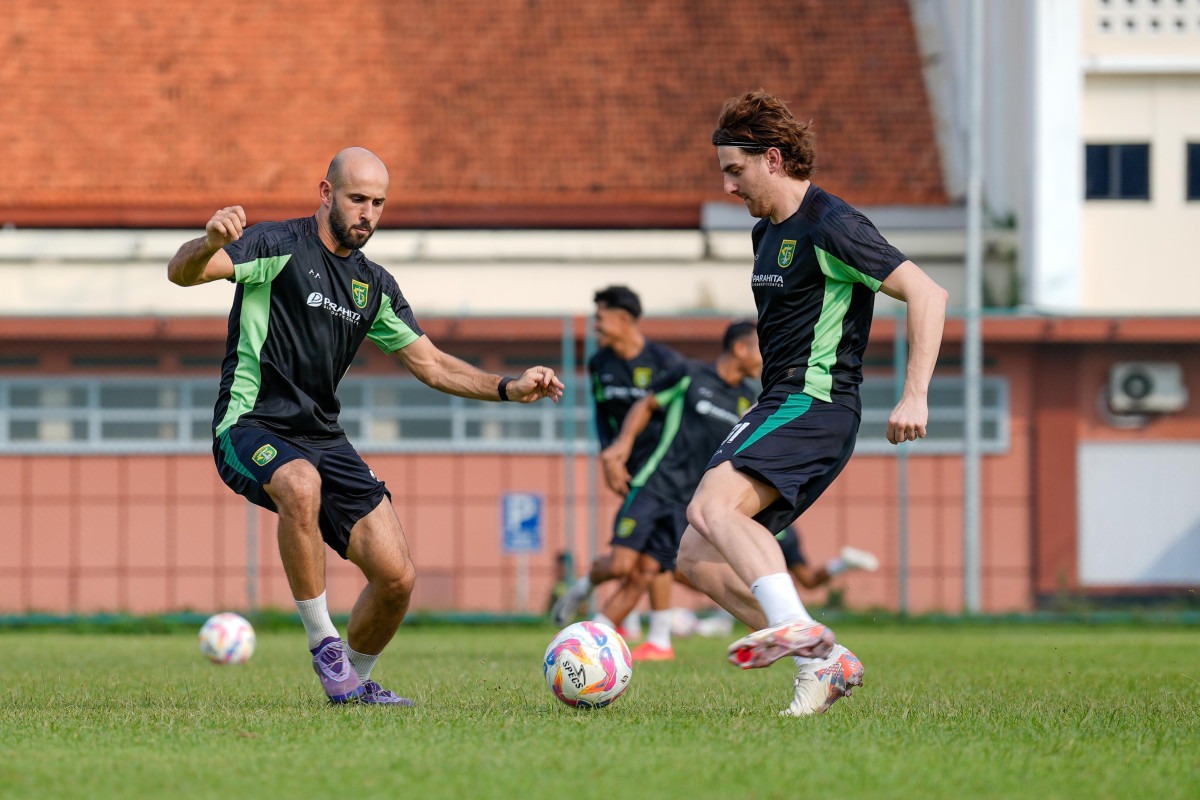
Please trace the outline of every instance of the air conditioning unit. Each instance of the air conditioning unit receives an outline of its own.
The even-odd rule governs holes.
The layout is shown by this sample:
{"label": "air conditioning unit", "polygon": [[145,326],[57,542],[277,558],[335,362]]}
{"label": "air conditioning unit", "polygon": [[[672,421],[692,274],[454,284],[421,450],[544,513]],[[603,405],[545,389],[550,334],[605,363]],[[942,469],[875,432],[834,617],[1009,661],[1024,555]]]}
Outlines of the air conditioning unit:
{"label": "air conditioning unit", "polygon": [[1183,380],[1183,371],[1180,364],[1168,362],[1125,362],[1113,364],[1109,371],[1108,396],[1111,411],[1118,413],[1169,413],[1181,411],[1187,406],[1188,392]]}

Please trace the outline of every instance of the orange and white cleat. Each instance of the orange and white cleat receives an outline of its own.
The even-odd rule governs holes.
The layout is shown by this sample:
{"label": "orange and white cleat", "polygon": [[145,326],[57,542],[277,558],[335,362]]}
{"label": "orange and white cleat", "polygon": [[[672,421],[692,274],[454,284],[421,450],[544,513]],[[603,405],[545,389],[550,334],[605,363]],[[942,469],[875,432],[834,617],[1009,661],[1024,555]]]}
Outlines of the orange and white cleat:
{"label": "orange and white cleat", "polygon": [[854,688],[862,686],[864,669],[859,659],[842,645],[836,645],[829,657],[819,662],[806,664],[800,668],[794,679],[794,699],[788,708],[779,713],[783,716],[797,717],[823,714],[841,697],[850,696]]}
{"label": "orange and white cleat", "polygon": [[823,625],[812,621],[795,621],[755,631],[729,645],[727,658],[731,663],[743,669],[759,668],[768,666],[784,656],[792,655],[807,658],[828,658],[836,643],[836,639],[832,631]]}

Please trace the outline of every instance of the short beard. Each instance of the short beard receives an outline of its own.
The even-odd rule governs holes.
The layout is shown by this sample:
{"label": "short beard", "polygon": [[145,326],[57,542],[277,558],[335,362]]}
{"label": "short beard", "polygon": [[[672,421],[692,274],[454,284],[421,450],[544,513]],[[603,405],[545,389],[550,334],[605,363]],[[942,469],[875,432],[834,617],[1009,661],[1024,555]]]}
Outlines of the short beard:
{"label": "short beard", "polygon": [[375,231],[371,231],[361,243],[354,239],[351,232],[351,228],[347,223],[345,218],[337,207],[335,199],[330,208],[329,221],[332,234],[335,240],[341,247],[353,251],[361,249],[371,237]]}

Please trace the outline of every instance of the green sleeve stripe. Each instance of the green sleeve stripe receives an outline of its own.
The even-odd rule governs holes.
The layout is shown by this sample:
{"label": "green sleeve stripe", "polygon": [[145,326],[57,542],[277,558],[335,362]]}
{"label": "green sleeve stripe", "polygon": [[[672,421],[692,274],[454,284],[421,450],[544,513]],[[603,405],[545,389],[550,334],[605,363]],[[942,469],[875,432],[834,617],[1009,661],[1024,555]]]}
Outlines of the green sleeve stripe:
{"label": "green sleeve stripe", "polygon": [[390,299],[386,295],[373,321],[367,336],[384,354],[390,354],[416,341],[419,337],[412,329],[399,318],[392,307]]}
{"label": "green sleeve stripe", "polygon": [[878,292],[881,285],[880,281],[858,270],[842,261],[832,254],[820,248],[814,246],[819,265],[823,273],[829,278],[836,281],[864,284],[874,292]]}
{"label": "green sleeve stripe", "polygon": [[282,270],[290,260],[292,254],[284,254],[276,256],[255,259],[255,260],[234,265],[235,282],[251,285],[269,284]]}
{"label": "green sleeve stripe", "polygon": [[798,393],[790,395],[780,408],[764,421],[747,439],[737,450],[735,454],[741,452],[770,433],[806,413],[811,407],[813,398],[807,394]]}
{"label": "green sleeve stripe", "polygon": [[261,386],[261,370],[260,355],[269,327],[271,282],[254,285],[250,284],[244,285],[239,322],[239,338],[237,346],[237,364],[230,390],[230,402],[223,417],[216,430],[218,437],[233,426],[242,415],[253,409]]}
{"label": "green sleeve stripe", "polygon": [[642,468],[631,480],[631,487],[637,488],[643,485],[658,467],[678,432],[684,408],[684,403],[687,387],[691,381],[690,375],[681,381],[676,386],[683,385],[684,391],[678,392],[666,410],[662,435],[655,449]]}

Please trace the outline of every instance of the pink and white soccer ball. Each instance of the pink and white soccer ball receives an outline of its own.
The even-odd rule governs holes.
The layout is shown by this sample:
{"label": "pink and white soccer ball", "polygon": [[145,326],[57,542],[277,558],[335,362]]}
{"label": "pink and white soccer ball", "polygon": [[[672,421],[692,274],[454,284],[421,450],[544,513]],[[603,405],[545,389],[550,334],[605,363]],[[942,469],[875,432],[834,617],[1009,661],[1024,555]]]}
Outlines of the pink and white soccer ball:
{"label": "pink and white soccer ball", "polygon": [[218,664],[244,664],[254,653],[256,642],[256,635],[250,623],[240,615],[230,612],[223,612],[210,617],[201,628],[199,635],[199,650],[211,661]]}
{"label": "pink and white soccer ball", "polygon": [[633,669],[631,653],[624,639],[609,626],[591,621],[582,621],[568,626],[559,632],[546,650],[543,665],[544,676],[553,694],[562,702],[572,707],[589,709],[607,706],[621,696],[630,685]]}

